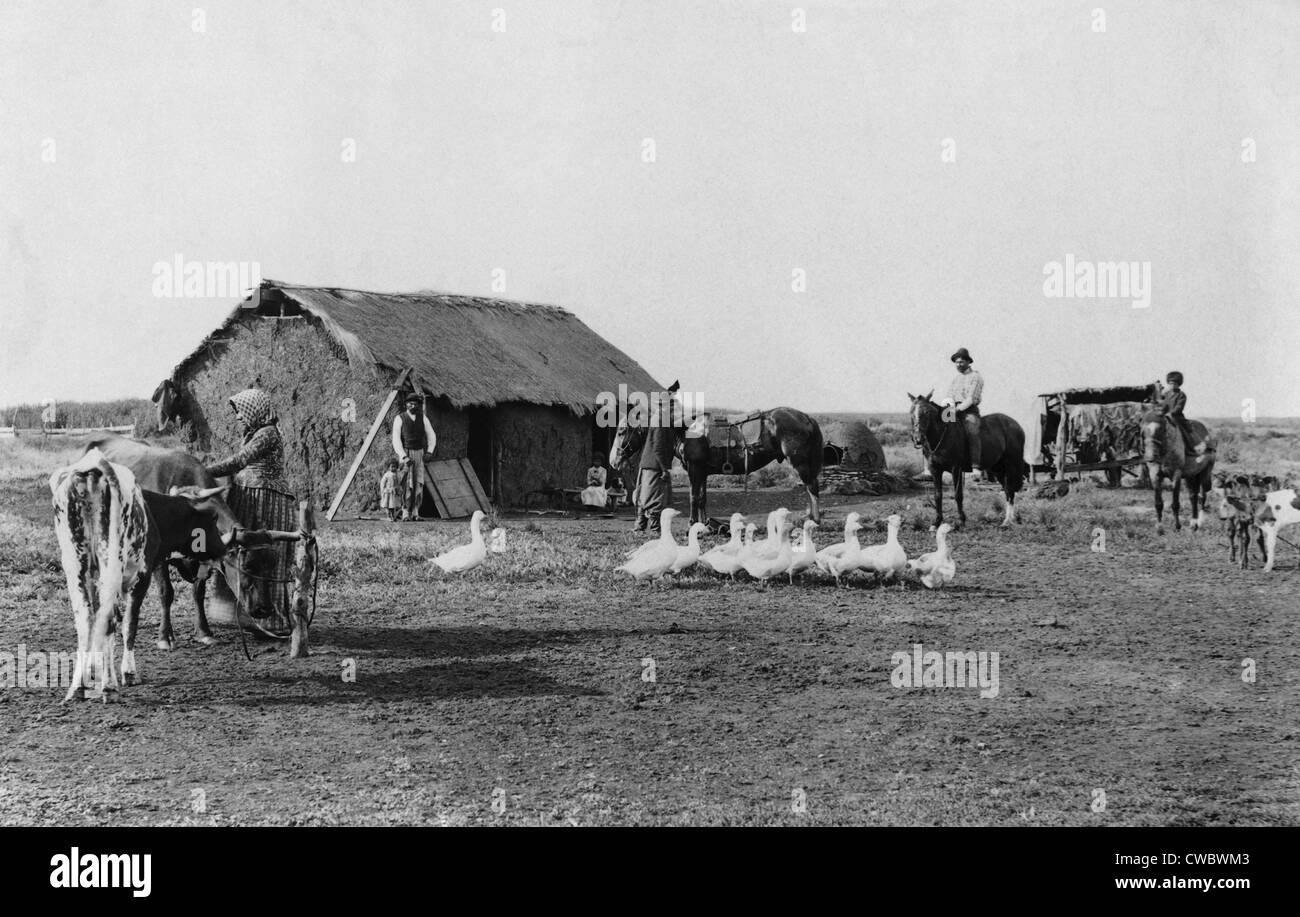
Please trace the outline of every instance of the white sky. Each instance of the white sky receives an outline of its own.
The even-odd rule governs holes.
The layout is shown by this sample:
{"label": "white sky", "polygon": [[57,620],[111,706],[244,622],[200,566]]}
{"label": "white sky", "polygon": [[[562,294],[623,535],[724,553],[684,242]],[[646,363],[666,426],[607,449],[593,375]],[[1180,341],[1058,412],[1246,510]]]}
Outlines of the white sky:
{"label": "white sky", "polygon": [[[1061,386],[1148,380],[1176,367],[1186,374],[1191,416],[1235,415],[1253,397],[1262,416],[1300,415],[1292,361],[1300,341],[1296,299],[1300,229],[1300,4],[1196,2],[805,3],[807,32],[792,31],[792,3],[665,0],[309,3],[2,3],[0,22],[0,402],[146,395],[234,302],[151,297],[155,261],[259,261],[264,276],[295,283],[490,294],[493,269],[505,270],[506,297],[564,305],[651,371],[726,406],[905,411],[905,392],[947,386],[953,349],[967,345],[986,379],[985,410],[1020,409],[1034,393]],[[1083,261],[1151,261],[1154,291],[1147,310],[1113,299],[1045,299],[1042,267],[1069,254]],[[807,271],[807,292],[791,291],[793,269]],[[356,139],[356,162],[341,161],[343,138]],[[1258,161],[1242,163],[1243,138],[1254,139]],[[943,138],[955,140],[956,162],[941,162]],[[655,139],[656,162],[642,161],[642,139]],[[1105,32],[1093,32],[1095,7],[1105,8]],[[203,8],[206,32],[192,30],[194,7]],[[504,33],[492,29],[495,8],[506,12]]]}

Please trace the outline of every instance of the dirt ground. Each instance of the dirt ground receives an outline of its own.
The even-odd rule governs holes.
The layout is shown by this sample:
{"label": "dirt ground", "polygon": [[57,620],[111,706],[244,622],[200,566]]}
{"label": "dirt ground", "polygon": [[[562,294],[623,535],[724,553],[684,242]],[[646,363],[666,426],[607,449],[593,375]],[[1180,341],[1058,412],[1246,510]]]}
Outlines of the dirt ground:
{"label": "dirt ground", "polygon": [[[282,644],[258,644],[249,663],[230,629],[212,649],[192,643],[191,598],[177,595],[178,649],[155,650],[156,598],[147,601],[138,663],[144,680],[112,703],[59,704],[61,688],[0,689],[0,823],[45,825],[296,824],[493,824],[1244,825],[1300,823],[1296,551],[1285,547],[1272,574],[1232,567],[1215,519],[1204,532],[1154,535],[1148,491],[1085,489],[1063,501],[1020,500],[1023,523],[1002,531],[993,490],[980,489],[967,500],[972,524],[952,537],[958,577],[947,591],[898,586],[728,582],[700,573],[666,584],[634,584],[612,570],[635,543],[628,516],[507,517],[508,550],[464,578],[446,578],[423,560],[467,536],[464,522],[336,523],[321,536],[325,565],[309,660],[290,661]],[[73,650],[76,642],[48,512],[48,491],[15,484],[3,493],[6,510],[32,526],[29,540],[0,561],[0,650]],[[977,688],[897,688],[892,657],[920,643],[926,650],[999,653],[999,693],[983,698]],[[934,546],[922,494],[906,494],[851,505],[831,497],[818,544],[836,541],[847,509],[863,510],[872,524],[863,542],[880,542],[886,514],[904,513],[903,543],[912,557]],[[738,505],[759,516],[778,504],[800,507],[797,494],[712,494],[711,513],[722,517]],[[1107,552],[1092,551],[1096,526],[1107,528]]]}

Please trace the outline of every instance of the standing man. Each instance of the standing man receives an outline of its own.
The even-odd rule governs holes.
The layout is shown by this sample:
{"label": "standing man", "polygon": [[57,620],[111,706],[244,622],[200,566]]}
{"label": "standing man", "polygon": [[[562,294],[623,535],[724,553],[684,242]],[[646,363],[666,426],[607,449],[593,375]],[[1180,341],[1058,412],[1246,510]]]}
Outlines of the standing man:
{"label": "standing man", "polygon": [[641,454],[637,482],[637,505],[636,531],[648,531],[654,534],[660,534],[660,513],[672,504],[671,468],[674,455],[674,430],[671,424],[671,396],[665,393],[651,408],[646,440]]}
{"label": "standing man", "polygon": [[436,435],[428,419],[423,413],[421,396],[412,391],[404,399],[404,410],[395,417],[392,428],[392,446],[402,467],[408,471],[408,486],[404,499],[401,521],[414,521],[418,519],[425,478],[425,458],[433,454],[436,447]]}
{"label": "standing man", "polygon": [[982,395],[983,381],[982,376],[971,368],[973,360],[967,349],[963,347],[952,355],[951,360],[956,365],[957,375],[953,378],[948,395],[942,404],[954,407],[958,419],[963,425],[967,436],[970,470],[974,470],[979,466],[981,459],[980,426],[980,413],[979,406]]}

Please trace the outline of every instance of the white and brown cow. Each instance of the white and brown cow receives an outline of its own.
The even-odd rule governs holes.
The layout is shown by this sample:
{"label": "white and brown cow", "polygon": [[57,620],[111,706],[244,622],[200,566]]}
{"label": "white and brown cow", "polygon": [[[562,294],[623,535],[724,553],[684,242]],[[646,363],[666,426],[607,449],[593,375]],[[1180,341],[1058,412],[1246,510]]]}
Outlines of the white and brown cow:
{"label": "white and brown cow", "polygon": [[1283,527],[1300,524],[1300,497],[1295,489],[1285,489],[1268,493],[1264,498],[1263,505],[1256,512],[1255,523],[1264,536],[1266,559],[1264,571],[1271,571],[1274,565],[1279,531]]}
{"label": "white and brown cow", "polygon": [[144,497],[130,469],[108,461],[98,449],[92,449],[73,465],[55,472],[50,479],[56,529],[77,632],[78,646],[73,681],[64,700],[84,696],[85,687],[97,686],[103,692],[118,688],[114,648],[116,630],[122,626],[124,642],[121,672],[126,685],[136,682],[134,647],[139,605],[150,583],[149,557],[157,553],[157,536],[151,530]]}

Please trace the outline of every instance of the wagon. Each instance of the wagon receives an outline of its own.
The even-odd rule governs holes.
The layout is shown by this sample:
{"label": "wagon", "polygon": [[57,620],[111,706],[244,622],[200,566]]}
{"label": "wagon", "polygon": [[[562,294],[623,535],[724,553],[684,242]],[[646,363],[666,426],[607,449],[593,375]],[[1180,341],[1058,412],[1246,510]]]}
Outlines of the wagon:
{"label": "wagon", "polygon": [[1145,479],[1145,468],[1134,469],[1142,464],[1140,418],[1159,394],[1159,384],[1147,384],[1065,389],[1038,395],[1037,447],[1034,451],[1035,461],[1031,468],[1031,481],[1041,470],[1062,481],[1070,472],[1081,476],[1083,472],[1104,471],[1112,486],[1118,486],[1124,473]]}

